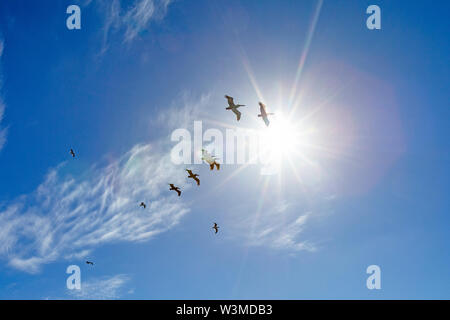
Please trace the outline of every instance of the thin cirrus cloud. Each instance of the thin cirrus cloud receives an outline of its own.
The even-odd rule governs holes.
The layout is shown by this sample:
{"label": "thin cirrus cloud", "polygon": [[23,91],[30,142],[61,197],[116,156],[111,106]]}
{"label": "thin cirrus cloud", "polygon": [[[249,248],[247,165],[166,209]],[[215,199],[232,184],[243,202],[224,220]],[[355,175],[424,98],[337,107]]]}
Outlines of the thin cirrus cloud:
{"label": "thin cirrus cloud", "polygon": [[128,2],[117,0],[100,1],[100,9],[105,15],[105,19],[103,29],[103,40],[101,53],[104,53],[108,48],[108,39],[112,33],[119,33],[123,34],[123,43],[130,43],[138,37],[141,33],[147,29],[152,21],[157,21],[163,19],[167,12],[169,6],[172,0],[136,0],[130,5],[126,3]]}
{"label": "thin cirrus cloud", "polygon": [[[94,169],[82,175],[80,179],[60,173],[68,163],[50,171],[42,184],[31,194],[22,196],[0,209],[0,256],[7,260],[10,266],[31,273],[37,273],[44,264],[63,259],[80,259],[85,257],[97,246],[108,243],[123,242],[138,242],[147,240],[174,227],[189,210],[182,200],[168,190],[168,183],[174,183],[186,189],[190,186],[184,183],[184,172],[171,163],[169,156],[156,145],[146,145],[135,146],[118,160],[106,166]],[[148,204],[145,210],[139,207],[141,200]]]}
{"label": "thin cirrus cloud", "polygon": [[118,299],[126,294],[124,286],[130,281],[130,276],[123,274],[117,275],[84,281],[81,284],[81,290],[67,290],[68,295],[75,299],[84,300],[105,300]]}
{"label": "thin cirrus cloud", "polygon": [[[306,225],[312,214],[310,211],[300,213],[293,203],[288,203],[284,201],[277,205],[268,207],[258,212],[239,219],[234,217],[235,222],[230,224],[233,228],[236,234],[245,234],[244,240],[248,246],[261,246],[279,250],[286,250],[290,252],[307,251],[312,252],[317,250],[316,245],[308,240],[302,239],[301,235]],[[242,230],[244,225],[247,230]]]}
{"label": "thin cirrus cloud", "polygon": [[[178,224],[181,218],[189,212],[188,204],[168,190],[168,183],[173,183],[186,190],[192,186],[186,181],[185,172],[171,162],[169,149],[173,144],[167,143],[167,136],[151,144],[138,144],[118,159],[106,165],[94,167],[74,177],[64,173],[72,161],[64,163],[49,172],[44,180],[32,193],[21,196],[9,202],[0,204],[0,257],[7,261],[11,267],[31,273],[37,273],[45,264],[63,260],[86,259],[95,248],[109,243],[146,241],[161,233],[169,230]],[[254,215],[242,215],[242,209],[231,210],[239,216],[229,217],[230,235],[241,242],[251,246],[262,246],[279,250],[298,251],[302,250],[315,251],[315,246],[309,242],[301,239],[301,235],[310,216],[311,212],[301,213],[293,203],[283,202],[273,207],[268,207]],[[170,123],[174,126],[187,125],[186,118],[194,120],[204,107],[210,104],[210,95],[204,95],[199,98],[185,93],[175,102],[183,107],[170,107],[163,116],[157,118],[156,122],[165,124]],[[146,210],[138,206],[141,200],[147,203]],[[179,117],[180,113],[187,117]],[[252,226],[249,233],[248,226]],[[240,230],[243,225],[246,229]]]}

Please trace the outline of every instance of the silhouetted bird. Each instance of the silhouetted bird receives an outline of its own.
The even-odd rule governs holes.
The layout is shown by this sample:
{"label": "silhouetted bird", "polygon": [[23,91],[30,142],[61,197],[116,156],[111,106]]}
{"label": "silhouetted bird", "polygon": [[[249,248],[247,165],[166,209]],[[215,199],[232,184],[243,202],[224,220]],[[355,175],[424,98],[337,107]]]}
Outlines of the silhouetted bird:
{"label": "silhouetted bird", "polygon": [[261,102],[259,102],[260,108],[260,112],[262,113],[257,116],[262,118],[267,126],[269,126],[269,122],[270,123],[268,119],[268,115],[272,115],[275,113],[267,113],[266,110],[266,106]]}
{"label": "silhouetted bird", "polygon": [[70,148],[70,154],[71,154],[74,159],[75,157],[75,153],[72,148],[71,150]]}
{"label": "silhouetted bird", "polygon": [[87,261],[86,260],[86,264],[89,264],[93,266],[95,264],[93,262]]}
{"label": "silhouetted bird", "polygon": [[214,226],[212,227],[215,231],[215,234],[219,233],[218,232],[219,227],[218,227],[217,223],[214,223]]}
{"label": "silhouetted bird", "polygon": [[174,186],[173,184],[168,184],[170,185],[170,189],[168,190],[173,190],[177,192],[179,197],[181,194],[181,192],[179,188]]}
{"label": "silhouetted bird", "polygon": [[142,206],[145,210],[146,207],[146,204],[143,202],[141,202],[140,205],[141,208]]}
{"label": "silhouetted bird", "polygon": [[193,174],[193,172],[191,170],[187,169],[185,170],[187,171],[189,175],[188,178],[191,178],[196,181],[196,182],[199,187],[200,184],[200,180],[196,177],[200,176],[197,174]]}
{"label": "silhouetted bird", "polygon": [[225,95],[225,97],[228,101],[228,103],[229,107],[226,107],[226,110],[231,110],[237,117],[237,121],[239,121],[241,117],[241,112],[236,109],[240,107],[246,105],[242,105],[238,104],[239,105],[234,104],[233,97],[231,97],[227,95]]}

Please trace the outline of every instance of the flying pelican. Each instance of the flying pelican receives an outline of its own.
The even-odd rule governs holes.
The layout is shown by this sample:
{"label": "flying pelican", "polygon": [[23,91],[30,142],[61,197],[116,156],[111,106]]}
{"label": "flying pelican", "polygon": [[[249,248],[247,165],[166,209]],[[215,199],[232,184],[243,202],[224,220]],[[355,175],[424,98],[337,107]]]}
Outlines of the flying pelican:
{"label": "flying pelican", "polygon": [[173,190],[177,192],[179,197],[181,194],[181,192],[179,188],[180,187],[176,187],[172,184],[168,184],[170,185],[170,189],[168,190]]}
{"label": "flying pelican", "polygon": [[210,166],[210,170],[213,170],[214,168],[215,165],[218,171],[219,169],[220,171],[220,164],[216,162],[216,158],[208,153],[205,149],[202,149],[202,160],[206,161]]}
{"label": "flying pelican", "polygon": [[93,262],[87,261],[86,260],[86,264],[92,265],[93,267],[94,263]]}
{"label": "flying pelican", "polygon": [[146,204],[143,202],[141,202],[140,205],[141,208],[142,206],[145,210],[146,207]]}
{"label": "flying pelican", "polygon": [[215,224],[214,222],[214,226],[212,227],[215,231],[215,234],[219,233],[218,232],[219,227],[216,222]]}
{"label": "flying pelican", "polygon": [[189,175],[188,178],[191,178],[195,180],[198,186],[200,185],[200,180],[198,178],[199,175],[197,174],[193,174],[193,172],[191,170],[187,169],[185,170],[187,171]]}
{"label": "flying pelican", "polygon": [[262,118],[267,126],[269,126],[269,122],[270,123],[267,116],[269,115],[273,115],[275,113],[267,113],[266,110],[266,106],[261,102],[259,102],[260,108],[260,112],[262,113],[257,116]]}
{"label": "flying pelican", "polygon": [[75,158],[75,154],[73,150],[74,149],[70,149],[70,154],[71,154],[73,158]]}
{"label": "flying pelican", "polygon": [[226,110],[231,110],[237,117],[237,121],[239,121],[241,117],[241,112],[240,112],[236,109],[242,106],[244,106],[246,105],[234,104],[233,97],[226,95],[225,94],[225,98],[229,101],[228,102],[229,107],[226,107]]}

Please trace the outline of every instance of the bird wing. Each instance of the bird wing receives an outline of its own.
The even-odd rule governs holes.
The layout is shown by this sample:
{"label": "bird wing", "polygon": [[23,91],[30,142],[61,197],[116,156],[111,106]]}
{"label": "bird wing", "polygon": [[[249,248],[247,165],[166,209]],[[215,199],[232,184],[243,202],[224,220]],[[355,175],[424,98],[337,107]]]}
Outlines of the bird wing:
{"label": "bird wing", "polygon": [[241,112],[236,109],[232,109],[232,111],[235,115],[236,113],[237,119],[237,121],[239,121],[241,117]]}
{"label": "bird wing", "polygon": [[234,104],[233,97],[226,95],[225,96],[225,97],[227,100],[230,107],[233,106],[234,106]]}
{"label": "bird wing", "polygon": [[264,103],[260,102],[259,105],[259,109],[261,112],[261,116],[263,116],[263,117],[267,115],[266,109],[266,105]]}
{"label": "bird wing", "polygon": [[264,123],[265,121],[266,126],[269,126],[269,122],[270,123],[268,118],[267,117],[266,115],[264,118],[263,116]]}
{"label": "bird wing", "polygon": [[211,157],[209,153],[205,150],[203,148],[202,152],[203,158],[205,158],[206,159]]}
{"label": "bird wing", "polygon": [[197,185],[200,185],[200,180],[196,177],[192,178],[197,182]]}
{"label": "bird wing", "polygon": [[259,102],[261,115],[264,117],[265,115],[266,117],[266,106],[261,102]]}

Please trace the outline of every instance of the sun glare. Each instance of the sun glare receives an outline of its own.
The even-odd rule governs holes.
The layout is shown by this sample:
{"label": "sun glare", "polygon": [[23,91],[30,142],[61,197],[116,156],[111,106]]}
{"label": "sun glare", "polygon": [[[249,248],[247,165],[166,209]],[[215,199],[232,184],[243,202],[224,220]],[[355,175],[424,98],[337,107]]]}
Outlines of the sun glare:
{"label": "sun glare", "polygon": [[301,152],[302,140],[302,132],[300,128],[292,123],[287,117],[280,113],[276,113],[278,114],[272,118],[270,124],[267,128],[263,128],[260,133],[262,138],[262,151],[267,160],[267,162],[273,165],[280,166],[288,157],[292,157]]}

